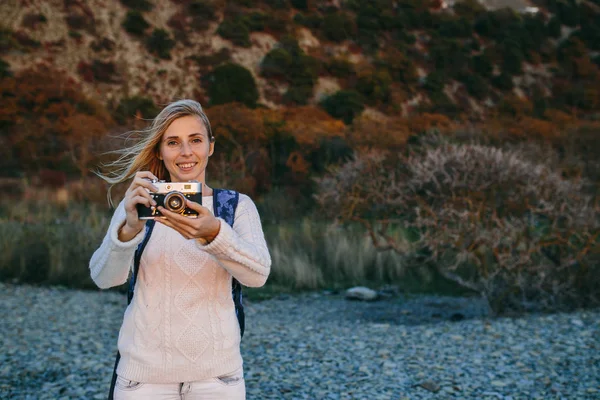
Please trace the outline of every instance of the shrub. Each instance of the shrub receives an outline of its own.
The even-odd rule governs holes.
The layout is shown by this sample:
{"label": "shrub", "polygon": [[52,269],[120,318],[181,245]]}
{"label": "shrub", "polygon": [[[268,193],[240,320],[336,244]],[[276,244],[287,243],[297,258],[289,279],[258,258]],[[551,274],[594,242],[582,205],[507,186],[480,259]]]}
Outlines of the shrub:
{"label": "shrub", "polygon": [[243,21],[247,27],[249,31],[253,32],[254,31],[263,31],[267,25],[268,15],[260,12],[253,12],[243,18]]}
{"label": "shrub", "polygon": [[207,0],[196,0],[198,1],[193,1],[186,7],[190,15],[196,18],[203,18],[207,22],[209,22],[215,18],[216,14],[215,7],[211,1]]}
{"label": "shrub", "polygon": [[103,39],[97,39],[93,41],[90,45],[93,51],[98,52],[105,50],[106,51],[113,51],[116,45],[114,41],[110,39],[106,38],[101,38]]}
{"label": "shrub", "polygon": [[139,11],[128,11],[126,15],[125,19],[122,24],[123,28],[129,33],[133,35],[142,36],[144,33],[150,26],[143,16]]}
{"label": "shrub", "polygon": [[231,19],[226,19],[218,26],[217,32],[220,36],[231,41],[235,45],[243,47],[250,47],[251,45],[249,34],[249,30],[241,17],[235,17]]}
{"label": "shrub", "polygon": [[501,90],[506,91],[512,90],[514,86],[512,76],[504,72],[501,73],[501,74],[493,76],[491,80],[492,85]]}
{"label": "shrub", "polygon": [[561,34],[561,24],[560,20],[556,17],[552,17],[548,23],[546,27],[548,36],[552,37],[553,38],[559,38]]}
{"label": "shrub", "polygon": [[567,26],[571,27],[575,27],[578,25],[581,18],[580,13],[579,6],[576,2],[566,1],[557,2],[558,8],[555,15],[560,19],[561,23]]}
{"label": "shrub", "polygon": [[123,98],[119,103],[114,114],[115,119],[121,124],[125,124],[130,119],[135,118],[138,116],[144,119],[152,119],[159,113],[159,109],[155,104],[152,99],[140,96],[133,96],[135,97]]}
{"label": "shrub", "polygon": [[358,92],[351,90],[342,90],[324,99],[319,105],[329,114],[335,118],[341,119],[345,124],[350,124],[354,118],[363,111],[364,107],[363,98]]}
{"label": "shrub", "polygon": [[32,38],[24,32],[20,31],[16,31],[18,32],[14,32],[13,37],[21,48],[25,49],[28,48],[38,48],[42,45],[41,44],[40,42]]}
{"label": "shrub", "polygon": [[[597,244],[600,211],[591,198],[582,192],[582,182],[563,179],[559,170],[550,162],[546,151],[544,158],[533,159],[528,148],[509,146],[502,148],[469,143],[452,143],[437,135],[421,135],[409,155],[378,153],[364,154],[318,180],[318,201],[325,213],[347,220],[363,220],[377,248],[393,250],[402,256],[404,265],[410,268],[429,265],[446,278],[483,296],[494,311],[550,309],[596,305],[600,300],[599,288],[594,284],[600,277],[598,254],[592,250]],[[390,236],[390,229],[412,232],[410,236]]]}
{"label": "shrub", "polygon": [[[183,9],[181,9],[172,15],[168,21],[168,25],[172,30],[177,41],[181,42],[187,45],[191,44],[188,37],[190,31],[202,32],[209,28],[210,24],[215,21],[216,17],[215,7],[212,2],[203,0],[188,2]],[[191,22],[188,20],[191,16]]]}
{"label": "shrub", "polygon": [[387,103],[390,95],[390,86],[392,82],[392,79],[389,73],[386,69],[380,69],[373,71],[367,71],[358,74],[358,78],[356,84],[356,90],[372,103]]}
{"label": "shrub", "polygon": [[487,78],[491,78],[493,74],[493,66],[492,62],[487,54],[488,53],[484,53],[480,55],[475,55],[471,60],[471,67],[473,68],[474,72],[483,77]]}
{"label": "shrub", "polygon": [[286,92],[283,97],[283,103],[291,105],[306,105],[312,96],[313,94],[313,90],[312,86],[290,86]]}
{"label": "shrub", "polygon": [[437,14],[439,15],[437,23],[438,27],[436,31],[439,35],[443,37],[447,37],[464,38],[471,37],[473,32],[473,28],[469,18],[461,17],[457,17],[447,14]]}
{"label": "shrub", "polygon": [[283,79],[290,84],[288,91],[292,90],[286,97],[286,102],[295,102],[303,105],[312,94],[312,89],[318,77],[319,65],[316,59],[305,54],[298,44],[295,38],[291,37],[284,37],[277,46],[266,55],[261,64],[261,75],[268,77],[273,77]]}
{"label": "shrub", "polygon": [[332,58],[328,64],[326,64],[325,68],[327,72],[336,77],[341,78],[347,78],[351,77],[355,75],[354,65],[348,60],[344,58]]}
{"label": "shrub", "polygon": [[306,10],[309,8],[309,4],[308,0],[290,0],[291,6],[299,10]]}
{"label": "shrub", "polygon": [[[63,72],[40,66],[19,71],[15,76],[0,80],[0,94],[3,104],[0,122],[3,132],[3,145],[11,151],[0,154],[1,169],[8,174],[19,171],[25,172],[42,168],[66,170],[70,172],[80,171],[84,176],[95,158],[93,147],[97,139],[106,133],[112,123],[111,118],[103,107],[84,96],[79,86]],[[13,160],[18,160],[17,171],[13,170]]]}
{"label": "shrub", "polygon": [[19,46],[15,39],[12,30],[0,26],[0,51],[5,52],[15,48]]}
{"label": "shrub", "polygon": [[91,34],[95,34],[95,20],[92,12],[85,12],[81,9],[68,9],[69,14],[65,18],[68,27],[72,30],[77,31],[81,30],[86,31]]}
{"label": "shrub", "polygon": [[286,10],[290,8],[290,5],[289,0],[264,0],[264,3],[268,5],[270,7],[274,9],[281,10]]}
{"label": "shrub", "polygon": [[301,25],[305,26],[310,29],[320,29],[323,25],[323,18],[316,14],[311,14],[305,15],[301,13],[298,13],[294,15],[293,21]]}
{"label": "shrub", "polygon": [[424,89],[430,92],[440,92],[443,90],[446,83],[446,78],[441,72],[437,71],[432,71],[434,72],[429,73],[426,78],[424,82]]}
{"label": "shrub", "polygon": [[328,14],[323,19],[322,29],[323,36],[327,39],[336,42],[340,42],[349,38],[352,38],[355,34],[355,28],[351,19],[346,15],[340,12]]}
{"label": "shrub", "polygon": [[422,108],[421,111],[425,111],[429,113],[438,114],[443,114],[451,116],[457,116],[461,110],[458,105],[453,102],[443,91],[437,91],[429,94],[429,98],[432,104],[428,106],[427,105]]}
{"label": "shrub", "polygon": [[24,14],[22,21],[22,25],[30,29],[36,29],[39,24],[43,24],[47,23],[47,19],[45,15],[41,13],[29,13],[25,15]]}
{"label": "shrub", "polygon": [[259,94],[253,77],[249,70],[240,65],[232,63],[228,63],[216,67],[212,73],[208,75],[208,91],[211,105],[215,105],[233,102],[240,102],[251,108],[255,107]]}
{"label": "shrub", "polygon": [[453,11],[458,15],[467,19],[472,20],[476,19],[480,15],[486,12],[485,7],[477,0],[462,0],[456,2],[453,7]]}
{"label": "shrub", "polygon": [[406,85],[413,85],[417,83],[419,78],[414,62],[407,57],[404,53],[394,48],[386,49],[386,55],[383,60],[384,64],[387,68],[391,76],[394,81],[403,83]]}
{"label": "shrub", "polygon": [[444,72],[450,77],[455,77],[468,66],[469,58],[468,51],[464,48],[460,42],[456,40],[441,39],[432,44],[429,54],[429,57],[436,69]]}
{"label": "shrub", "polygon": [[582,10],[580,24],[580,28],[578,35],[582,41],[586,43],[591,50],[600,51],[600,27],[598,23],[598,20],[600,16],[600,11],[594,11],[590,5],[582,4],[581,5]]}
{"label": "shrub", "polygon": [[0,79],[6,78],[7,77],[11,77],[13,74],[11,70],[10,69],[10,64],[1,59],[0,60]]}
{"label": "shrub", "polygon": [[493,11],[490,11],[480,14],[474,23],[474,28],[477,33],[483,36],[501,42],[505,35],[513,33],[515,29],[520,29],[520,18],[516,11],[508,8],[504,8]]}
{"label": "shrub", "polygon": [[133,10],[143,12],[147,11],[151,11],[154,6],[150,1],[146,0],[120,0],[121,3],[125,6]]}
{"label": "shrub", "polygon": [[502,54],[502,71],[513,76],[522,74],[523,71],[522,64],[524,60],[524,56],[523,52],[518,43],[512,42],[507,41],[508,43],[503,44],[500,50]]}
{"label": "shrub", "polygon": [[292,64],[293,60],[291,55],[285,48],[276,47],[266,54],[261,63],[261,75],[266,77],[285,78],[289,72],[289,68]]}
{"label": "shrub", "polygon": [[478,75],[470,73],[466,73],[459,78],[465,86],[469,94],[479,100],[483,99],[488,96],[489,90],[488,86],[485,80]]}
{"label": "shrub", "polygon": [[231,3],[236,5],[239,6],[246,7],[248,8],[253,6],[254,2],[253,0],[230,0]]}
{"label": "shrub", "polygon": [[165,59],[170,59],[170,50],[175,46],[175,42],[171,39],[169,35],[165,30],[159,29],[155,29],[147,40],[146,42],[146,46],[149,52],[155,55],[160,58]]}
{"label": "shrub", "polygon": [[219,51],[205,55],[193,56],[194,61],[196,61],[200,68],[206,68],[225,63],[231,60],[231,51],[227,48],[221,48]]}
{"label": "shrub", "polygon": [[91,82],[96,81],[106,83],[118,83],[120,80],[119,74],[114,63],[110,62],[103,62],[99,60],[93,60],[92,65],[85,62],[80,62],[78,65],[78,72],[86,81]]}

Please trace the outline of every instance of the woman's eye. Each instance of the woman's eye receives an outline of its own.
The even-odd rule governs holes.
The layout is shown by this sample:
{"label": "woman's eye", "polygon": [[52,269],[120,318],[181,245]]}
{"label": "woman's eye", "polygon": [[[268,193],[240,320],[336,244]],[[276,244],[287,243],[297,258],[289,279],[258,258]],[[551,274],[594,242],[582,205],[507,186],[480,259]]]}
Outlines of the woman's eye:
{"label": "woman's eye", "polygon": [[201,143],[202,141],[201,139],[197,138],[195,139],[194,140],[193,138],[192,143]]}
{"label": "woman's eye", "polygon": [[177,142],[175,141],[168,141],[167,144],[168,146],[172,146],[177,145]]}

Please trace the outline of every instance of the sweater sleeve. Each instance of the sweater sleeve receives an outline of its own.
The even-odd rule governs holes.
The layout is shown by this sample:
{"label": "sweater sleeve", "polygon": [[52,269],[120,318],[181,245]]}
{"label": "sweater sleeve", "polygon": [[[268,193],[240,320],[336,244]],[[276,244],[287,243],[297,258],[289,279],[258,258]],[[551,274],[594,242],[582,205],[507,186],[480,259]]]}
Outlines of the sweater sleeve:
{"label": "sweater sleeve", "polygon": [[146,230],[144,229],[128,242],[123,242],[118,239],[118,232],[121,227],[126,221],[126,214],[122,200],[116,209],[107,232],[100,247],[95,251],[91,258],[89,266],[92,279],[98,287],[104,289],[120,285],[126,282],[128,277],[130,268],[132,264],[135,251],[138,245],[143,239]]}
{"label": "sweater sleeve", "polygon": [[238,206],[236,210],[233,228],[224,220],[220,218],[221,224],[219,233],[212,242],[207,245],[198,244],[203,250],[215,256],[222,266],[236,279],[244,286],[253,287],[259,287],[264,285],[270,272],[271,260],[262,228],[260,218],[255,205],[248,196],[240,194]]}

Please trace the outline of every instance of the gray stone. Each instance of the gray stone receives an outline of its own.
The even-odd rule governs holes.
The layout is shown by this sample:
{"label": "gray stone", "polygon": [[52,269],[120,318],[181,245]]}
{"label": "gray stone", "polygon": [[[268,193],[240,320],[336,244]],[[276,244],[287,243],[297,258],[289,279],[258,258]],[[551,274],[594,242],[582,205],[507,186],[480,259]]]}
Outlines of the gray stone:
{"label": "gray stone", "polygon": [[359,287],[354,287],[347,290],[345,295],[347,299],[353,300],[368,301],[373,301],[379,299],[378,293],[374,290],[361,286],[357,286]]}

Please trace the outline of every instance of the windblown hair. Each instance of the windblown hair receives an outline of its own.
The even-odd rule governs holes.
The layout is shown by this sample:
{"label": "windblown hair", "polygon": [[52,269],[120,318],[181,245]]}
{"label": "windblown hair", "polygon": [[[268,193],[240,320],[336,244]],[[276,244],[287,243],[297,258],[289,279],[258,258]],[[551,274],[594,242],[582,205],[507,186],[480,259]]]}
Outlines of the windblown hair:
{"label": "windblown hair", "polygon": [[110,184],[107,195],[110,204],[112,205],[111,190],[115,185],[122,183],[134,177],[138,171],[150,171],[160,180],[170,181],[170,175],[163,162],[158,157],[160,144],[164,133],[173,121],[183,116],[197,116],[203,122],[211,143],[215,141],[209,120],[198,101],[187,99],[170,102],[153,120],[149,127],[142,130],[129,132],[129,134],[137,134],[142,138],[131,146],[116,150],[112,153],[120,155],[118,159],[102,166],[112,171],[106,175],[100,173],[96,174]]}

